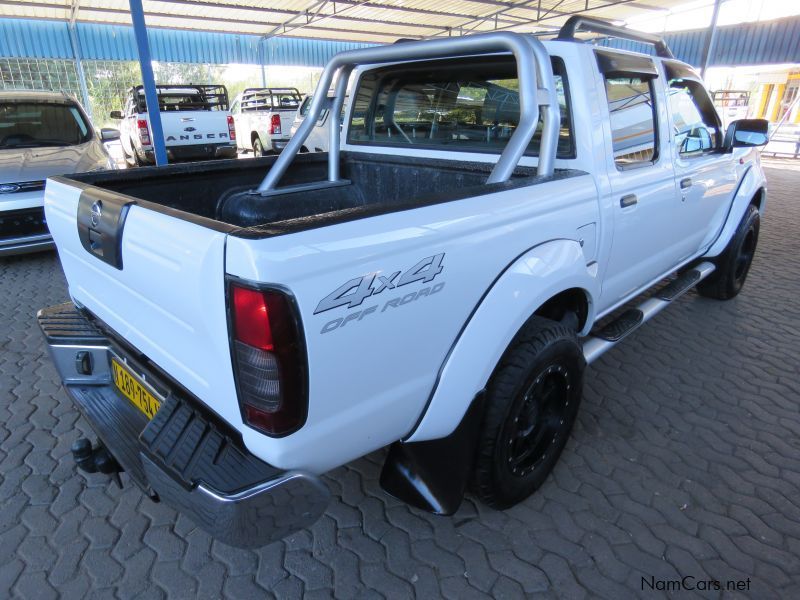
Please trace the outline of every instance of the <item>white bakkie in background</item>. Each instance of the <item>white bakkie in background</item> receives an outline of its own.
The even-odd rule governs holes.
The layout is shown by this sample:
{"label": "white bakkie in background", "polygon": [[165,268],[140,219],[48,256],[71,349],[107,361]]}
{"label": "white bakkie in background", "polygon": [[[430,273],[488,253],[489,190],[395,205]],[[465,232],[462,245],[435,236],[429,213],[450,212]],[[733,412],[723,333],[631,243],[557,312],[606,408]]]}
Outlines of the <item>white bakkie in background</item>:
{"label": "white bakkie in background", "polygon": [[[221,158],[234,158],[236,154],[236,132],[233,119],[229,111],[228,96],[225,86],[219,85],[156,85],[159,102],[159,108],[167,154],[169,161],[191,161]],[[128,166],[155,164],[152,133],[144,90],[142,85],[129,89],[122,111],[112,111],[111,118],[120,119],[121,144]]]}
{"label": "white bakkie in background", "polygon": [[[766,121],[740,119],[725,131],[701,80],[691,67],[674,59],[661,38],[581,17],[569,19],[555,41],[502,32],[360,49],[338,55],[327,65],[299,130],[278,157],[48,180],[46,209],[73,302],[41,311],[40,323],[67,390],[101,441],[80,440],[72,450],[81,469],[115,473],[122,469],[151,496],[173,505],[221,540],[240,546],[259,546],[310,524],[324,511],[329,494],[320,474],[389,445],[380,483],[388,492],[417,507],[443,515],[455,512],[468,485],[482,501],[501,509],[522,501],[543,483],[565,445],[580,404],[584,368],[691,288],[710,298],[728,299],[738,294],[750,269],[766,199],[766,184],[756,147],[766,142]],[[656,57],[592,46],[574,38],[579,28],[655,44]],[[350,80],[352,84],[342,130],[329,119],[331,145],[327,153],[299,153],[324,110],[340,114]]]}
{"label": "white bakkie in background", "polygon": [[284,149],[289,140],[292,121],[300,103],[300,92],[295,88],[248,88],[235,98],[231,106],[231,110],[239,136],[237,143],[238,148],[244,152],[252,150],[255,156],[262,156],[269,153],[277,153]]}

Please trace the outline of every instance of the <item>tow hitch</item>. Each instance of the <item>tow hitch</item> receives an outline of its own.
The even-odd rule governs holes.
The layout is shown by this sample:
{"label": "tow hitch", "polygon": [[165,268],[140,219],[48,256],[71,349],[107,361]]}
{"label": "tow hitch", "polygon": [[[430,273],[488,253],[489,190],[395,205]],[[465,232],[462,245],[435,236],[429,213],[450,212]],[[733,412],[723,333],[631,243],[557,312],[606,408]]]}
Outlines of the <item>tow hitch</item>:
{"label": "tow hitch", "polygon": [[87,473],[95,473],[99,472],[109,475],[120,489],[123,487],[119,473],[124,470],[108,451],[100,442],[96,447],[87,438],[80,438],[73,443],[71,450],[74,459],[79,469]]}

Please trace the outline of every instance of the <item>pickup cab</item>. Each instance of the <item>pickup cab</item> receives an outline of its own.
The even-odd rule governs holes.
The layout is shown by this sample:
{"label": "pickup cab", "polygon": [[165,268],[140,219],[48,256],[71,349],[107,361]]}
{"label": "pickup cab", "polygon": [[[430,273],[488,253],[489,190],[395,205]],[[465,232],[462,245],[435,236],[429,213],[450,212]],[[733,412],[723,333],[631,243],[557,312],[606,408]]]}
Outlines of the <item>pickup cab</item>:
{"label": "pickup cab", "polygon": [[[156,89],[167,155],[170,162],[231,158],[236,156],[236,132],[233,119],[229,111],[227,88],[221,85],[188,85],[157,85]],[[121,143],[127,166],[138,166],[155,164],[151,125],[143,85],[133,87],[128,91],[123,111],[111,111],[111,118],[120,120]]]}
{"label": "pickup cab", "polygon": [[[568,22],[555,41],[505,31],[341,52],[327,63],[303,124],[279,157],[52,178],[47,182],[46,210],[73,301],[40,311],[39,321],[67,390],[100,439],[78,441],[72,451],[83,470],[127,475],[152,497],[174,506],[222,541],[239,546],[260,546],[313,523],[325,509],[330,493],[320,475],[368,453],[388,446],[380,482],[387,492],[421,509],[446,515],[456,511],[468,486],[479,499],[501,509],[520,502],[542,485],[564,447],[579,408],[584,368],[690,289],[719,300],[736,296],[745,281],[757,242],[767,189],[756,146],[766,142],[764,121],[737,121],[725,132],[696,71],[673,58],[661,39],[581,18]],[[574,39],[579,27],[652,42],[659,52],[655,57],[599,47]],[[352,80],[343,129],[330,119],[328,153],[298,153],[323,110],[339,113]]]}
{"label": "pickup cab", "polygon": [[281,152],[289,141],[292,122],[301,100],[300,92],[295,88],[248,88],[235,98],[231,108],[236,128],[240,133],[237,143],[238,148],[244,152],[252,150],[255,156]]}

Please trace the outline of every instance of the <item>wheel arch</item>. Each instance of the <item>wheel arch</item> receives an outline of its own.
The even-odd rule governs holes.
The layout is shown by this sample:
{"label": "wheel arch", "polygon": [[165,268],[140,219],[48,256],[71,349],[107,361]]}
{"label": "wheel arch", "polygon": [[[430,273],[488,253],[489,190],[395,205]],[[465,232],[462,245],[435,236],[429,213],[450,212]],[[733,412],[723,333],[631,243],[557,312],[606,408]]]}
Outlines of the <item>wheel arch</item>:
{"label": "wheel arch", "polygon": [[704,255],[705,257],[712,258],[719,256],[724,250],[733,235],[747,208],[752,205],[756,206],[759,212],[763,216],[766,207],[767,193],[766,179],[762,169],[758,165],[750,167],[743,176],[731,202],[730,208],[719,234]]}
{"label": "wheel arch", "polygon": [[552,318],[565,309],[578,309],[581,334],[590,328],[594,318],[598,282],[588,267],[580,244],[576,240],[560,239],[544,243],[531,249],[511,263],[506,268],[487,290],[457,337],[440,369],[428,402],[416,425],[405,441],[418,442],[442,438],[451,434],[458,426],[474,398],[484,389],[497,365],[519,332],[534,315]]}

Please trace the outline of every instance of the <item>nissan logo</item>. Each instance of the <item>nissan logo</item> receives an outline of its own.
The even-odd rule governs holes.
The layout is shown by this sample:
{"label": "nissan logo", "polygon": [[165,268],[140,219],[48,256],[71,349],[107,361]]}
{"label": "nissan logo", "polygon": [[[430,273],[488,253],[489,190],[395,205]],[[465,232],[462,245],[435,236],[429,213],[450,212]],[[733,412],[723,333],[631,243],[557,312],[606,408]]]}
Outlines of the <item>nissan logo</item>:
{"label": "nissan logo", "polygon": [[93,203],[91,207],[91,211],[90,220],[92,227],[98,227],[99,223],[102,216],[102,202],[98,200]]}
{"label": "nissan logo", "polygon": [[17,192],[20,190],[20,186],[16,184],[0,184],[0,194],[8,194]]}
{"label": "nissan logo", "polygon": [[196,128],[190,126],[185,128],[184,131],[191,132],[196,131]]}

